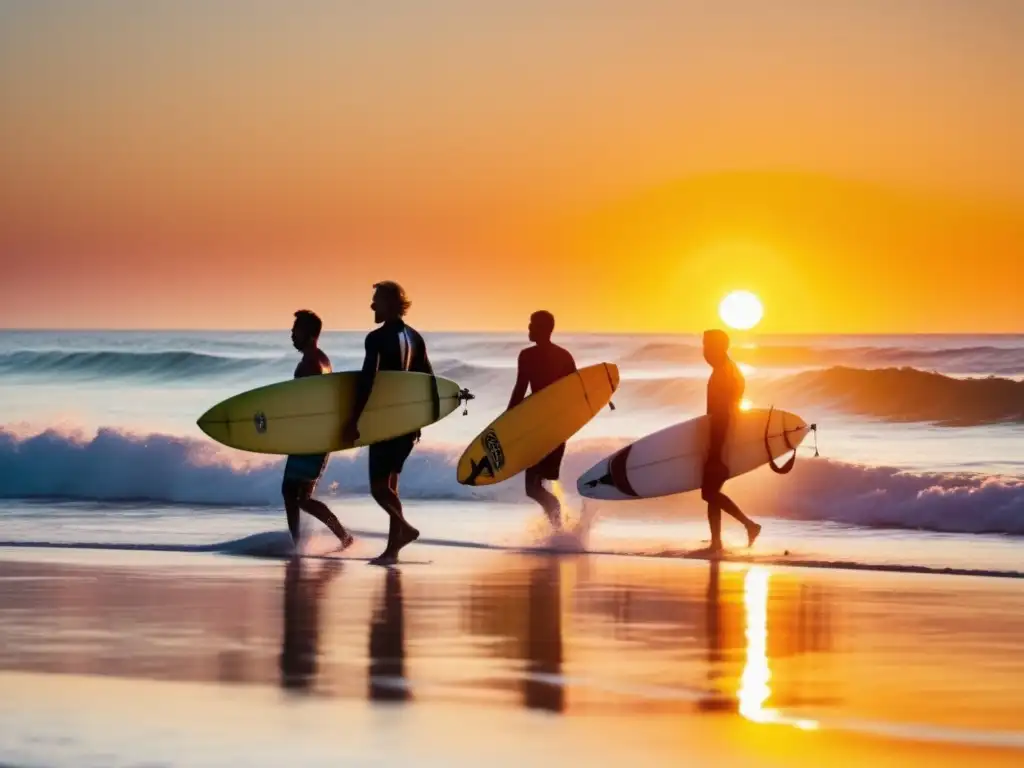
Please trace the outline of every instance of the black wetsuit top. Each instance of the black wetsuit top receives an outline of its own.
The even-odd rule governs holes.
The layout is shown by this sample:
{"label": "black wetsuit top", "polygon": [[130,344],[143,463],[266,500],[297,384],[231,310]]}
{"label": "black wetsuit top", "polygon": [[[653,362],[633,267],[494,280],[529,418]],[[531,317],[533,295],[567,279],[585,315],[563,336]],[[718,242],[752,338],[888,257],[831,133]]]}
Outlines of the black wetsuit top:
{"label": "black wetsuit top", "polygon": [[[400,319],[386,322],[381,326],[367,334],[365,341],[365,355],[360,382],[362,396],[368,397],[367,385],[376,371],[409,371],[433,375],[433,371],[422,336],[414,329]],[[433,390],[435,419],[439,418],[439,395],[435,380]],[[420,429],[406,436],[417,441],[420,436]]]}
{"label": "black wetsuit top", "polygon": [[427,354],[425,342],[419,333],[400,319],[387,322],[367,334],[365,341],[365,356],[363,368],[364,373],[371,373],[377,370],[386,371],[409,371],[433,374],[433,370]]}

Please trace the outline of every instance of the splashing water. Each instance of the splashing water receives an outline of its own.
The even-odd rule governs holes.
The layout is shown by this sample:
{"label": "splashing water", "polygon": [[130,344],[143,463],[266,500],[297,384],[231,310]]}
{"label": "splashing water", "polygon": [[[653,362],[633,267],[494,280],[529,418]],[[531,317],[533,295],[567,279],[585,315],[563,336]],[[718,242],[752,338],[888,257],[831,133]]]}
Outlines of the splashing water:
{"label": "splashing water", "polygon": [[581,552],[586,550],[589,535],[595,523],[597,511],[595,506],[586,499],[581,499],[582,506],[578,509],[570,503],[559,480],[551,483],[550,490],[560,503],[562,511],[562,526],[560,530],[553,530],[546,518],[536,526],[531,526],[531,532],[534,545],[546,549],[568,552]]}

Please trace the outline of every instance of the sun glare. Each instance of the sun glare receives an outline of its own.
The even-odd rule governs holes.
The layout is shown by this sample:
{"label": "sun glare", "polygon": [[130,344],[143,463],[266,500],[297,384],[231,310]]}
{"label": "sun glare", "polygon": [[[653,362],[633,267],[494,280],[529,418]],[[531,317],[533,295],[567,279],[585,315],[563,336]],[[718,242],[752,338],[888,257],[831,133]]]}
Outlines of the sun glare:
{"label": "sun glare", "polygon": [[734,291],[726,296],[719,306],[719,315],[723,322],[733,329],[742,330],[750,330],[760,322],[763,316],[763,307],[761,301],[752,293],[748,291]]}

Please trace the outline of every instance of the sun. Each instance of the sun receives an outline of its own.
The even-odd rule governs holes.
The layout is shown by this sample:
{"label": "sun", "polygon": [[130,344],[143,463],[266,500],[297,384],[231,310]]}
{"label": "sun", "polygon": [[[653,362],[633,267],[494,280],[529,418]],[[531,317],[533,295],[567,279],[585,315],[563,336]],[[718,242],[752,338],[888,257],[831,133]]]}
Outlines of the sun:
{"label": "sun", "polygon": [[719,314],[722,321],[732,328],[738,330],[750,330],[760,322],[763,316],[763,305],[756,295],[748,291],[741,290],[729,293],[722,301],[719,306]]}

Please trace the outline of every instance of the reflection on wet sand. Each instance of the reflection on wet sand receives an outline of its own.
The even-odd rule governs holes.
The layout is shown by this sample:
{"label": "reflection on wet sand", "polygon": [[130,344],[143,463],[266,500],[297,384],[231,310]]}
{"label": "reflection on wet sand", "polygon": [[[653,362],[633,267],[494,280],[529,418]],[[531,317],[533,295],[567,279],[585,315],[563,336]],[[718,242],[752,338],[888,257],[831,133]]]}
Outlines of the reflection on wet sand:
{"label": "reflection on wet sand", "polygon": [[[447,568],[359,568],[333,561],[262,562],[161,572],[137,567],[6,564],[0,575],[0,670],[263,686],[382,703],[416,701],[417,706],[456,702],[481,707],[512,707],[558,714],[677,715],[702,712],[710,718],[823,729],[837,717],[898,722],[920,717],[951,727],[1015,729],[1023,699],[1006,681],[1024,674],[1024,664],[1011,648],[1024,629],[1024,597],[998,581],[849,576],[720,563],[700,565],[573,557],[501,557],[479,557],[470,565]],[[970,599],[950,600],[952,590]]]}
{"label": "reflection on wet sand", "polygon": [[319,642],[321,629],[320,606],[328,585],[344,569],[341,561],[326,561],[316,571],[300,557],[293,557],[286,566],[282,616],[283,620],[282,647],[280,657],[281,687],[289,690],[307,692],[315,685],[318,670]]}
{"label": "reflection on wet sand", "polygon": [[708,693],[697,701],[698,708],[703,711],[736,711],[735,700],[731,692],[723,687],[721,683],[723,663],[725,659],[724,646],[723,609],[721,601],[720,570],[720,563],[712,560],[709,565],[709,572],[705,603],[706,612],[707,668]]}
{"label": "reflection on wet sand", "polygon": [[[329,560],[316,566],[300,558],[294,558],[286,565],[283,598],[280,665],[280,680],[282,688],[298,692],[309,692],[316,688],[322,654],[321,643],[322,626],[321,609],[328,586],[343,571],[343,562]],[[380,596],[368,623],[368,649],[366,675],[368,683],[368,698],[375,701],[407,701],[412,697],[405,675],[405,628],[401,573],[397,568],[387,568]]]}
{"label": "reflection on wet sand", "polygon": [[[767,706],[770,699],[793,706],[803,703],[799,690],[803,675],[798,668],[784,678],[786,688],[772,691],[772,659],[799,659],[806,655],[831,650],[831,633],[825,629],[832,621],[828,601],[822,598],[820,589],[791,585],[774,593],[774,602],[770,601],[770,570],[761,566],[752,566],[744,572],[730,572],[731,579],[742,578],[742,603],[731,597],[722,600],[721,566],[718,562],[710,562],[706,600],[707,654],[710,695],[698,702],[702,710],[735,712],[754,722],[786,722],[778,710]],[[737,679],[735,671],[738,659],[729,657],[729,650],[742,652],[742,667]],[[805,720],[786,721],[801,727],[811,727]],[[742,608],[742,620],[736,615]]]}
{"label": "reflection on wet sand", "polygon": [[470,633],[480,639],[488,639],[491,655],[505,662],[511,673],[487,681],[488,686],[518,692],[526,709],[563,713],[566,708],[566,692],[562,678],[563,638],[562,569],[569,566],[556,557],[543,557],[533,560],[532,567],[483,573],[472,583],[463,610]]}
{"label": "reflection on wet sand", "polygon": [[[787,724],[807,730],[817,729],[817,722],[811,719],[788,717],[777,709],[765,706],[772,694],[770,658],[768,648],[768,606],[770,571],[762,566],[752,566],[747,572],[744,579],[744,604],[746,619],[746,661],[737,694],[740,715],[755,722]],[[799,629],[791,634],[800,636]],[[819,633],[814,633],[814,637],[819,637]]]}
{"label": "reflection on wet sand", "polygon": [[369,644],[368,695],[372,701],[403,702],[411,699],[411,693],[405,674],[406,655],[404,609],[401,570],[391,567],[386,569],[385,582],[381,600],[373,614],[370,625]]}
{"label": "reflection on wet sand", "polygon": [[[761,567],[744,568],[709,561],[702,590],[697,588],[696,569],[681,572],[664,569],[664,580],[623,578],[626,567],[616,568],[609,577],[595,576],[582,585],[574,601],[574,616],[599,619],[588,623],[588,636],[606,638],[602,645],[619,661],[613,670],[661,689],[669,687],[681,695],[687,690],[699,711],[738,714],[753,720],[770,702],[789,708],[834,698],[834,689],[822,697],[818,678],[831,659],[833,603],[822,584],[807,585],[790,576],[776,574],[769,600],[768,570]],[[773,690],[768,687],[771,663],[783,664],[783,672]]]}
{"label": "reflection on wet sand", "polygon": [[527,611],[527,631],[525,641],[526,673],[523,680],[524,705],[528,708],[560,713],[565,709],[565,691],[561,679],[563,654],[561,590],[562,586],[561,572],[562,566],[557,558],[549,558],[546,562],[530,571]]}

